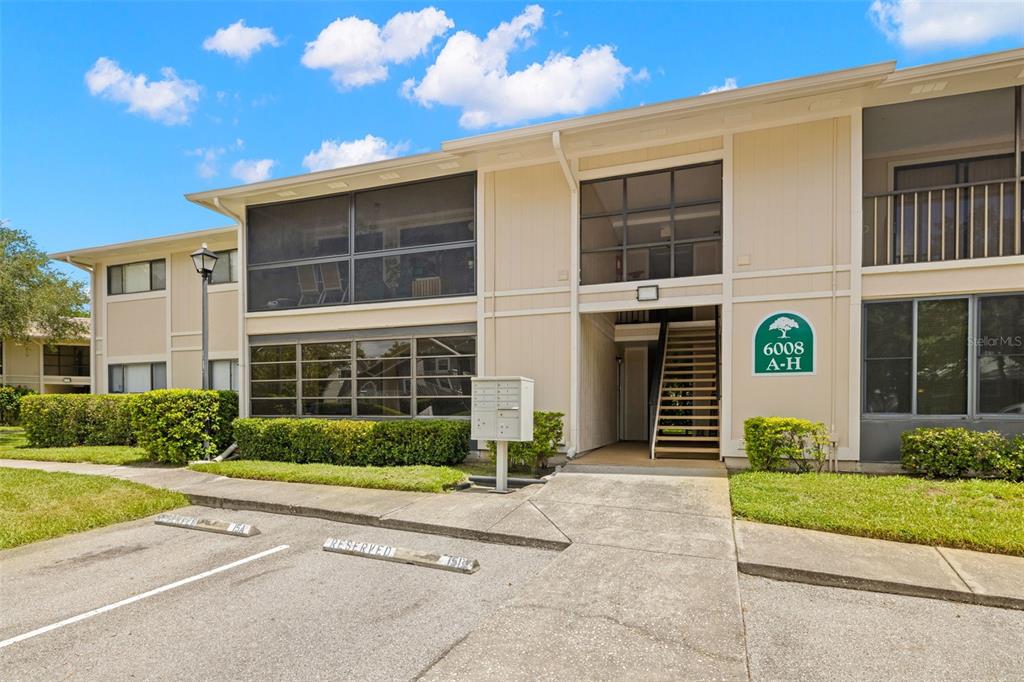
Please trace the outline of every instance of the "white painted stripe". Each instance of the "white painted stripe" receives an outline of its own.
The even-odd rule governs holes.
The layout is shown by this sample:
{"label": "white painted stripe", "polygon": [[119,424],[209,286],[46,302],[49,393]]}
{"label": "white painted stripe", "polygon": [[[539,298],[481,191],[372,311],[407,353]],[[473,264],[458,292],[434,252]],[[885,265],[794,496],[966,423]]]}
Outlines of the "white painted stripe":
{"label": "white painted stripe", "polygon": [[8,639],[0,642],[0,649],[45,633],[52,631],[142,600],[231,569],[287,549],[290,545],[281,545],[253,555],[209,570],[128,598],[75,616]]}

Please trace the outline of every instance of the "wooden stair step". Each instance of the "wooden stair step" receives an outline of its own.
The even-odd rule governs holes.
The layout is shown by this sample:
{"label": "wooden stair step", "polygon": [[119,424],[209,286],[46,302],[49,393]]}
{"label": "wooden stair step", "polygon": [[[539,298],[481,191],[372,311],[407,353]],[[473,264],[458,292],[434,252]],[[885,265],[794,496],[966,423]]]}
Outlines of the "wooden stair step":
{"label": "wooden stair step", "polygon": [[676,441],[680,440],[694,442],[692,441],[701,442],[716,442],[720,439],[716,436],[706,437],[697,436],[677,437],[679,438],[669,437],[669,438],[658,436],[657,441],[669,440]]}

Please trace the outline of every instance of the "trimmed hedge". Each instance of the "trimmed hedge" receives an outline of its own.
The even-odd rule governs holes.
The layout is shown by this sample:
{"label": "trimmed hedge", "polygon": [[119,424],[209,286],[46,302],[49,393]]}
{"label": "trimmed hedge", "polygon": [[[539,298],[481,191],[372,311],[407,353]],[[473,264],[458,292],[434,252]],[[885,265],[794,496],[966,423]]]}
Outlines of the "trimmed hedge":
{"label": "trimmed hedge", "polygon": [[190,459],[205,457],[225,449],[233,440],[231,425],[238,413],[237,393],[227,391],[208,391],[181,389],[172,389],[125,395],[115,394],[100,395],[62,394],[26,396],[22,401],[22,420],[29,446],[40,448],[88,445],[138,445],[146,449],[151,458],[158,461],[181,464]]}
{"label": "trimmed hedge", "polygon": [[997,431],[974,431],[962,427],[950,428],[935,428],[923,427],[904,432],[901,437],[901,462],[906,471],[923,474],[931,478],[958,478],[971,474],[996,477],[1019,481],[1024,480],[1024,438],[1019,436],[1010,441]]}
{"label": "trimmed hedge", "polygon": [[743,422],[746,453],[752,469],[762,471],[782,471],[793,467],[802,472],[810,471],[812,467],[820,472],[827,458],[830,441],[828,431],[823,423],[803,419],[779,417],[752,417]]}
{"label": "trimmed hedge", "polygon": [[51,394],[24,396],[21,405],[21,418],[29,446],[38,448],[57,447],[72,447],[82,445],[135,445],[135,439],[132,429],[130,408],[135,395],[124,395]]}
{"label": "trimmed hedge", "polygon": [[[534,411],[533,415],[534,421],[533,440],[520,442],[510,442],[508,450],[509,466],[514,469],[528,469],[533,472],[537,472],[541,469],[546,468],[548,459],[557,453],[558,446],[562,442],[564,433],[563,420],[564,414],[559,412]],[[486,445],[492,462],[496,457],[496,445],[494,441],[488,441]]]}
{"label": "trimmed hedge", "polygon": [[469,422],[460,420],[406,420],[380,421],[246,418],[235,420],[233,426],[240,456],[245,459],[307,463],[323,463],[358,466],[452,465],[464,461],[469,449]]}
{"label": "trimmed hedge", "polygon": [[5,385],[0,385],[0,426],[17,426],[20,422],[20,407],[21,401],[24,396],[34,394],[32,390],[21,386]]}
{"label": "trimmed hedge", "polygon": [[238,414],[237,394],[229,391],[186,389],[160,389],[134,395],[131,401],[132,424],[139,446],[147,450],[148,454],[157,461],[176,464],[183,464],[194,459],[207,459],[225,449],[232,441],[232,423]]}

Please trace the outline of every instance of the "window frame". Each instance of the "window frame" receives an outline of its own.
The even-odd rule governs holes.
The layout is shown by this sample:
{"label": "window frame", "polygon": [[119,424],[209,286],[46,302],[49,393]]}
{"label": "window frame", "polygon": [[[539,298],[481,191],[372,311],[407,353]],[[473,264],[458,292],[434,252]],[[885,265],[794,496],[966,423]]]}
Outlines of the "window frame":
{"label": "window frame", "polygon": [[[217,358],[208,360],[208,374],[210,381],[210,385],[213,390],[221,390],[240,391],[240,381],[239,360],[236,358]],[[229,363],[229,387],[226,389],[218,389],[213,386],[214,374],[214,363]],[[236,384],[238,388],[232,388],[231,384]]]}
{"label": "window frame", "polygon": [[[477,345],[479,336],[477,332],[415,332],[403,334],[398,331],[392,335],[362,337],[320,338],[282,342],[251,343],[248,348],[250,366],[295,364],[295,379],[252,379],[252,371],[248,379],[250,415],[262,417],[376,420],[407,419],[439,419],[468,420],[470,415],[443,415],[419,416],[417,407],[418,401],[417,381],[422,378],[437,378],[438,375],[425,372],[422,377],[417,371],[418,360],[439,357],[462,358],[473,358],[473,374],[457,376],[469,378],[477,376],[479,350]],[[390,396],[360,396],[358,392],[358,382],[369,378],[359,376],[358,369],[357,343],[376,341],[409,341],[409,355],[395,356],[394,360],[410,362],[408,375],[387,377],[409,382],[409,391],[400,395]],[[346,415],[329,415],[307,414],[303,412],[303,400],[323,399],[318,396],[307,396],[303,394],[304,382],[317,380],[303,378],[303,365],[317,362],[349,362],[347,379],[350,383],[349,394],[338,399],[350,401],[350,413]],[[439,339],[472,336],[475,350],[472,354],[457,354],[442,356],[418,355],[418,342],[423,339]],[[409,410],[400,416],[392,416],[373,414],[359,414],[359,400],[390,399],[409,401]],[[349,345],[348,360],[303,360],[303,350],[305,346],[332,343]],[[295,385],[295,397],[252,397],[251,385],[255,382],[289,382]],[[252,361],[252,347],[293,347],[295,351],[295,360],[267,361]],[[252,410],[253,402],[262,400],[289,400],[294,402],[294,410],[289,414],[280,415],[258,414]],[[389,359],[375,357],[362,359],[369,360]],[[472,397],[468,394],[464,397],[468,400]],[[435,398],[438,396],[421,396]]]}
{"label": "window frame", "polygon": [[[936,421],[992,419],[1018,421],[1024,421],[1024,414],[980,412],[981,375],[979,370],[980,348],[977,341],[980,328],[981,300],[988,298],[1014,296],[1024,298],[1024,291],[1004,291],[981,294],[960,294],[939,296],[905,297],[864,301],[862,305],[860,346],[861,350],[860,367],[861,377],[860,402],[861,420],[890,421],[904,420],[927,421]],[[918,414],[918,302],[934,300],[966,300],[968,307],[967,313],[966,348],[967,369],[965,382],[966,396],[966,412],[962,414]],[[876,303],[892,303],[907,302],[912,304],[911,323],[912,329],[911,412],[891,413],[867,412],[867,368],[868,360],[864,351],[867,344],[867,315],[863,313],[863,308]]]}
{"label": "window frame", "polygon": [[[627,284],[665,279],[661,277],[634,280],[628,278],[627,265],[630,250],[649,250],[659,247],[669,247],[669,275],[667,279],[688,278],[700,275],[676,275],[676,245],[693,245],[701,243],[718,243],[720,256],[717,275],[721,275],[724,268],[724,253],[721,248],[724,239],[725,189],[724,159],[716,158],[700,162],[623,174],[581,179],[578,203],[578,229],[580,265],[577,275],[580,286],[598,286],[608,284]],[[677,172],[717,165],[720,169],[719,199],[711,201],[676,202],[676,180]],[[715,205],[719,205],[719,236],[713,237],[676,238],[677,209]],[[628,185],[630,179],[667,173],[669,177],[669,203],[665,205],[650,205],[631,210],[628,203]],[[671,225],[668,241],[646,242],[634,244],[629,243],[629,215],[666,211]],[[622,187],[621,209],[617,211],[584,214],[582,186],[609,181],[621,181]],[[622,244],[608,247],[583,248],[584,238],[583,227],[586,219],[622,217]],[[616,253],[620,255],[623,269],[620,281],[583,283],[583,262],[585,254]]]}
{"label": "window frame", "polygon": [[[73,344],[57,344],[53,345],[44,345],[43,352],[43,376],[89,377],[91,373],[91,367],[89,355],[89,346]],[[77,363],[74,356],[70,360],[72,370],[70,373],[62,371],[65,367],[66,358],[62,357],[65,350],[70,350],[72,355],[84,354],[84,365]],[[56,360],[56,367],[58,371],[52,373],[47,370],[53,367],[48,361],[48,356]],[[84,366],[84,373],[81,372]]]}
{"label": "window frame", "polygon": [[[224,281],[214,281],[214,273],[216,273],[216,265],[213,273],[211,273],[209,282],[210,286],[233,284],[238,283],[238,251],[237,247],[232,249],[219,250],[214,252],[218,258],[217,263],[226,262],[228,269],[228,279]],[[234,258],[230,257],[234,253]]]}
{"label": "window frame", "polygon": [[[363,189],[279,202],[266,202],[246,207],[246,235],[247,249],[249,244],[248,211],[263,206],[292,204],[315,199],[344,196],[348,198],[348,248],[346,254],[320,256],[260,263],[253,266],[247,262],[245,270],[247,313],[275,312],[405,301],[430,300],[477,295],[477,279],[476,274],[479,269],[479,255],[477,247],[481,226],[478,222],[478,210],[480,198],[478,194],[477,171],[428,178],[409,182],[377,186]],[[435,244],[356,252],[357,199],[360,194],[400,187],[431,183],[456,178],[472,178],[473,239]],[[356,261],[469,248],[473,249],[470,262],[473,268],[469,291],[433,296],[405,297],[359,300],[355,299]],[[346,282],[347,288],[342,301],[275,309],[263,308],[253,308],[249,274],[253,271],[336,263],[348,263]]]}
{"label": "window frame", "polygon": [[[140,294],[166,290],[166,283],[167,271],[166,258],[157,258],[153,259],[118,263],[106,266],[107,278],[107,287],[106,294],[109,296],[119,296]],[[140,291],[124,292],[124,268],[129,266],[145,264],[148,270],[149,288]],[[154,284],[153,264],[162,262],[164,269],[163,284],[157,288]],[[115,270],[119,273],[120,285],[120,291],[115,293],[113,290],[114,274]]]}
{"label": "window frame", "polygon": [[[134,395],[154,390],[161,390],[167,388],[166,361],[154,361],[150,362],[120,363],[111,363],[107,365],[107,393],[112,394],[117,394]],[[113,380],[113,372],[118,368],[122,373],[121,384],[123,387],[125,382],[123,371],[124,367],[137,365],[145,365],[149,366],[149,388],[141,392],[129,392],[125,390],[117,391],[112,390]],[[155,370],[158,365],[163,365],[164,379],[164,386],[158,388],[154,388],[155,380]]]}

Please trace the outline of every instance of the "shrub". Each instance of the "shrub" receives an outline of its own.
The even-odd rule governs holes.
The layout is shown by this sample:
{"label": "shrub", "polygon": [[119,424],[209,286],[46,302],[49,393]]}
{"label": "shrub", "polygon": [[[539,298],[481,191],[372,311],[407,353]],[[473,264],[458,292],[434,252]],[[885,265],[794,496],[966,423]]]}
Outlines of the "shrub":
{"label": "shrub", "polygon": [[131,404],[131,423],[139,445],[156,461],[178,464],[183,464],[190,460],[209,458],[232,441],[232,419],[237,413],[237,394],[227,391],[184,389],[162,389],[134,395]]}
{"label": "shrub", "polygon": [[810,471],[812,467],[820,472],[827,458],[830,442],[828,431],[823,423],[794,418],[776,417],[752,417],[743,422],[746,453],[752,469],[764,471],[777,471],[793,467],[802,472]]}
{"label": "shrub", "polygon": [[468,454],[469,422],[450,420],[406,420],[380,421],[246,418],[234,420],[234,432],[241,456],[248,459],[305,463],[324,463],[361,466],[430,465],[447,465],[460,463]]}
{"label": "shrub", "polygon": [[0,385],[0,426],[17,426],[20,422],[20,405],[23,397],[35,393],[30,389],[19,386]]}
{"label": "shrub", "polygon": [[134,441],[130,418],[131,404],[137,396],[127,395],[105,395],[54,394],[50,395],[28,395],[21,400],[21,420],[25,430],[28,443],[31,447],[71,447],[81,445],[132,445]]}
{"label": "shrub", "polygon": [[978,432],[961,427],[953,428],[937,428],[923,427],[904,432],[901,437],[901,462],[906,471],[923,474],[929,477],[946,478],[962,477],[970,472],[980,473],[997,468],[1012,468],[1012,460],[1006,453],[1009,447],[1005,438],[997,431]]}
{"label": "shrub", "polygon": [[[547,460],[557,453],[557,449],[563,438],[563,413],[535,411],[534,416],[533,441],[510,442],[508,452],[510,469],[526,469],[536,472],[547,466]],[[496,457],[496,445],[494,441],[488,441],[486,446],[493,461]]]}

